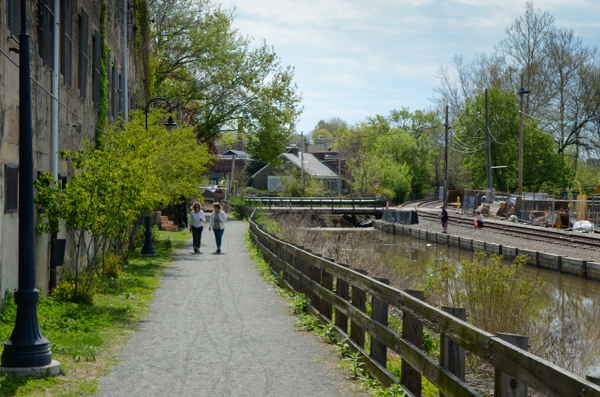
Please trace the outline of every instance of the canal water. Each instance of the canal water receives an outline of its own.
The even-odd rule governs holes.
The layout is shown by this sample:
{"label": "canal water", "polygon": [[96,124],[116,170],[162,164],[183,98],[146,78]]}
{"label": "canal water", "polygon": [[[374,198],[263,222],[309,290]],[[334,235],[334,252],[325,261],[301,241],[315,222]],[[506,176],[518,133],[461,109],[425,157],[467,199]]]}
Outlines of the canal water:
{"label": "canal water", "polygon": [[[536,322],[536,332],[535,341],[531,340],[531,352],[540,355],[557,365],[581,376],[585,375],[600,376],[600,292],[600,283],[558,273],[524,266],[521,271],[521,276],[533,279],[539,278],[545,282],[545,288],[537,303],[540,310]],[[344,236],[344,240],[352,240],[354,235],[356,241],[367,238],[377,246],[370,248],[380,252],[399,251],[421,269],[419,277],[427,278],[427,268],[436,256],[448,258],[458,267],[462,261],[476,259],[474,253],[425,242],[426,241],[385,233],[374,229],[326,228],[315,228],[311,230],[325,239],[332,236]],[[344,250],[366,250],[364,244],[357,244]],[[357,256],[365,254],[357,252]]]}

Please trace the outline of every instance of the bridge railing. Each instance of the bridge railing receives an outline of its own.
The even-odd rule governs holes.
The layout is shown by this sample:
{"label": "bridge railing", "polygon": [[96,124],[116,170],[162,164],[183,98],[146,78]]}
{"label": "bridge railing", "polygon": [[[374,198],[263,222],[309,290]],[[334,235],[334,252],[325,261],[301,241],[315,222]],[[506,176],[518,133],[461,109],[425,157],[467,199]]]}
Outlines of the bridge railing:
{"label": "bridge railing", "polygon": [[[421,396],[421,377],[425,377],[439,389],[441,395],[449,397],[481,395],[465,382],[465,351],[469,351],[495,368],[495,396],[527,396],[527,386],[548,396],[581,397],[600,397],[600,387],[516,346],[519,342],[524,349],[522,337],[504,334],[495,335],[477,328],[466,322],[466,310],[458,308],[439,309],[424,302],[425,297],[422,291],[399,290],[387,285],[387,280],[368,277],[365,271],[351,269],[347,266],[298,246],[286,242],[266,232],[254,221],[256,210],[250,219],[250,235],[269,263],[272,270],[283,287],[305,294],[310,299],[309,313],[317,316],[322,323],[330,324],[338,340],[347,340],[351,350],[360,352],[370,374],[387,386],[400,382],[411,396]],[[421,349],[424,325],[441,335],[441,355],[439,363]],[[386,368],[388,348],[402,357],[401,380],[396,379]],[[403,312],[402,335],[387,326],[388,310],[390,305]],[[371,347],[368,353],[364,346],[365,332],[371,335]],[[371,316],[366,313],[366,303],[371,300]]]}
{"label": "bridge railing", "polygon": [[246,197],[242,199],[246,202],[260,205],[293,207],[300,207],[309,206],[312,208],[316,206],[319,207],[325,206],[330,207],[354,207],[368,206],[381,207],[385,206],[385,202],[376,198],[339,198],[317,197]]}

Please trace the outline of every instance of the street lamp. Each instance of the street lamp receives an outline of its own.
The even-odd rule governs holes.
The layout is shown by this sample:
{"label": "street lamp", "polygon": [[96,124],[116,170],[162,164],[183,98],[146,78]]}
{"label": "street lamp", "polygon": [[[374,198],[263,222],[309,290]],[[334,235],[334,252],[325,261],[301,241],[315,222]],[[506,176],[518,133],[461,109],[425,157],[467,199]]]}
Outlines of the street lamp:
{"label": "street lamp", "polygon": [[[151,217],[149,214],[145,219],[146,226],[145,237],[145,241],[143,246],[141,250],[141,255],[148,256],[152,256],[157,254],[152,242],[152,232]],[[151,103],[157,100],[162,100],[166,102],[169,106],[169,112],[172,113],[172,108],[170,102],[164,98],[160,97],[155,97],[148,102],[145,108],[145,124],[147,134],[148,132],[148,113],[149,107]],[[178,124],[174,120],[172,116],[169,116],[168,120],[164,125],[170,130],[177,128]]]}
{"label": "street lamp", "polygon": [[27,0],[21,0],[21,31],[19,38],[20,71],[19,76],[20,89],[19,96],[19,190],[18,267],[18,289],[13,296],[17,307],[15,326],[9,339],[5,342],[1,358],[0,375],[12,374],[17,377],[42,377],[60,374],[60,362],[53,360],[48,340],[44,337],[39,326],[37,312],[37,304],[39,300],[39,292],[36,288],[35,276],[34,187],[33,182],[32,127],[31,96],[30,37],[27,31]]}

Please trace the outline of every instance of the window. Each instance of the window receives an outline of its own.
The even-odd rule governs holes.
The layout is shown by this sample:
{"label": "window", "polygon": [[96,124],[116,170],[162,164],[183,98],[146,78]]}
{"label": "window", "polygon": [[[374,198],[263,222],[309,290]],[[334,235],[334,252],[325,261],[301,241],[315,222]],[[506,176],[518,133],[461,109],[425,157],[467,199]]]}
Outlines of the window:
{"label": "window", "polygon": [[49,69],[53,70],[54,66],[54,27],[55,23],[54,6],[54,0],[38,0],[37,25],[40,32],[39,37],[39,55],[42,57],[44,66],[48,67]]}
{"label": "window", "polygon": [[80,46],[79,50],[80,56],[79,65],[80,73],[79,80],[80,96],[85,99],[87,95],[87,82],[88,60],[88,15],[82,7],[81,11],[80,22]]}
{"label": "window", "polygon": [[112,51],[108,50],[107,55],[106,74],[107,72],[107,92],[106,90],[108,108],[107,111],[107,119],[110,120],[112,114],[111,109],[110,95],[112,87],[111,82],[111,52]]}
{"label": "window", "polygon": [[10,164],[5,164],[5,204],[4,213],[18,212],[18,165]]}
{"label": "window", "polygon": [[112,98],[113,121],[117,121],[118,117],[117,113],[118,111],[118,75],[119,77],[118,70],[118,60],[115,58],[114,60],[112,78],[113,76],[112,85],[113,89]]}
{"label": "window", "polygon": [[124,97],[123,99],[124,91],[124,75],[122,71],[119,75],[119,112],[122,118],[123,116],[124,118]]}
{"label": "window", "polygon": [[67,174],[59,174],[58,177],[59,185],[61,189],[62,190],[64,190],[66,188],[67,184]]}
{"label": "window", "polygon": [[20,0],[8,0],[8,20],[9,28],[11,33],[11,37],[17,42],[19,41],[19,36],[21,29],[21,19],[20,4]]}
{"label": "window", "polygon": [[73,17],[72,4],[73,0],[61,0],[62,2],[61,6],[62,48],[61,67],[61,71],[64,77],[64,84],[71,89],[72,83],[72,56],[73,46],[72,33]]}
{"label": "window", "polygon": [[93,40],[93,100],[94,108],[99,111],[100,93],[100,80],[101,58],[101,44],[102,42],[101,37],[98,31],[95,30]]}
{"label": "window", "polygon": [[271,191],[279,191],[279,192],[283,191],[282,179],[285,178],[290,178],[288,177],[272,176],[268,176],[268,190]]}

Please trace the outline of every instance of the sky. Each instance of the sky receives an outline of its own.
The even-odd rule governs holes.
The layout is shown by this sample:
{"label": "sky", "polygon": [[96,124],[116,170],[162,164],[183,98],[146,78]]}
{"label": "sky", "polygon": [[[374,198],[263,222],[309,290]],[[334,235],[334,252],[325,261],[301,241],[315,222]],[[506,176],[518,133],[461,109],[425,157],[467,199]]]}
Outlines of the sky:
{"label": "sky", "polygon": [[[449,65],[454,55],[462,54],[470,61],[476,53],[492,53],[495,45],[505,37],[505,28],[525,12],[525,1],[512,0],[276,0],[221,0],[223,8],[234,10],[236,16],[234,24],[244,34],[273,46],[282,63],[293,67],[304,110],[296,127],[297,131],[311,132],[319,120],[337,117],[353,124],[375,114],[388,115],[390,110],[408,107],[412,110],[432,108],[433,89],[438,83],[434,75],[441,65]],[[533,4],[555,17],[555,26],[573,29],[582,39],[584,44],[600,47],[600,0],[536,0]]]}

